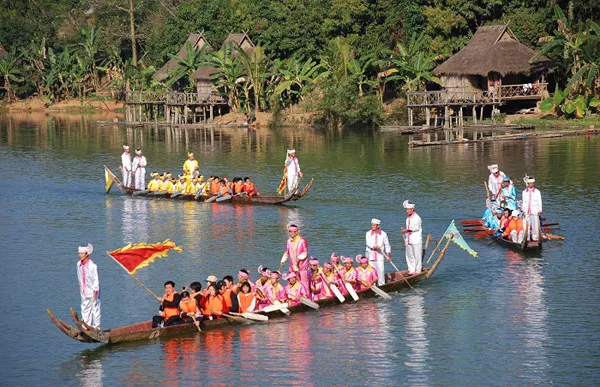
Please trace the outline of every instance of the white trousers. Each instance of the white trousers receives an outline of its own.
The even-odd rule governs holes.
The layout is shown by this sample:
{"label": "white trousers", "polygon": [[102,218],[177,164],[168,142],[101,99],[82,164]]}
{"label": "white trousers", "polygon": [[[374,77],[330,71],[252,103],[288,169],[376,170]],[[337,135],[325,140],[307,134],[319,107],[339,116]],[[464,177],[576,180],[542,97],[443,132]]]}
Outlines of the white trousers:
{"label": "white trousers", "polygon": [[139,168],[135,173],[135,189],[142,190],[146,189],[145,188],[145,168]]}
{"label": "white trousers", "polygon": [[378,276],[378,285],[384,285],[385,283],[385,277],[384,261],[382,260],[370,260],[370,263],[376,271]]}
{"label": "white trousers", "polygon": [[406,244],[406,259],[409,273],[420,273],[422,270],[422,243],[416,244]]}
{"label": "white trousers", "polygon": [[[289,175],[288,173],[287,178],[287,184],[288,192],[291,192],[296,184],[298,180],[299,175]],[[299,192],[298,191],[297,189],[295,193]]]}
{"label": "white trousers", "polygon": [[81,318],[89,325],[93,327],[99,328],[101,321],[101,305],[100,296],[98,295],[95,300],[94,297],[81,297]]}
{"label": "white trousers", "polygon": [[521,231],[517,234],[517,232],[516,230],[512,230],[510,234],[510,237],[511,241],[519,243],[522,243],[524,234],[523,230]]}
{"label": "white trousers", "polygon": [[540,237],[539,234],[539,230],[540,224],[539,217],[540,216],[531,214],[532,215],[527,215],[526,222],[528,229],[528,240],[538,241]]}
{"label": "white trousers", "polygon": [[127,171],[124,169],[122,169],[123,178],[122,182],[125,187],[130,187],[131,185],[131,176],[132,172],[131,171]]}

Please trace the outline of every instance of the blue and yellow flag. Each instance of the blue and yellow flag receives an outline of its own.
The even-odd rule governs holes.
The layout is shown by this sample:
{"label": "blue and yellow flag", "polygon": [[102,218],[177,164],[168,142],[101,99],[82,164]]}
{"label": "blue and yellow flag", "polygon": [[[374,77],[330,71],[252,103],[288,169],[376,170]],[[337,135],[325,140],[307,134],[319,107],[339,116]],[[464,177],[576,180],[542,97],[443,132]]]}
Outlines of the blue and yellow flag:
{"label": "blue and yellow flag", "polygon": [[449,226],[444,234],[444,237],[451,239],[454,243],[460,247],[465,250],[474,257],[477,257],[477,252],[470,248],[470,247],[466,242],[458,230],[455,225],[454,219]]}

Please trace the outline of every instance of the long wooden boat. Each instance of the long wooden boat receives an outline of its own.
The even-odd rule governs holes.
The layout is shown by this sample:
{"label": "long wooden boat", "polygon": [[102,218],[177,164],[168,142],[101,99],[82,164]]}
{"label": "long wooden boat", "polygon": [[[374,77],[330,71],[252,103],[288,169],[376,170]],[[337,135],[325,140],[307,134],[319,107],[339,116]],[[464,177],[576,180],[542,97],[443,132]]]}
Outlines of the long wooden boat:
{"label": "long wooden boat", "polygon": [[[152,328],[152,321],[146,321],[131,325],[104,330],[98,330],[89,326],[79,318],[72,308],[71,313],[75,327],[55,318],[49,309],[47,311],[51,319],[58,328],[68,336],[78,341],[86,343],[97,343],[112,344],[161,338],[185,335],[197,332],[196,326],[192,323],[159,328]],[[412,287],[423,279],[428,279],[436,269],[440,259],[430,268],[425,268],[421,273],[408,276],[408,271],[400,272],[386,273],[385,278],[386,283],[378,287],[386,293],[395,292],[408,287]],[[243,319],[235,319],[224,318],[220,319],[203,321],[201,325],[202,331],[218,329],[229,326],[254,323],[254,321]],[[340,304],[339,300],[334,297],[316,301],[321,308]],[[295,313],[304,312],[312,309],[303,304],[288,307],[292,317]],[[374,297],[375,293],[370,289],[366,289],[357,292],[359,301]],[[280,310],[267,313],[270,319],[286,317]],[[353,302],[351,298],[347,297],[346,302]]]}
{"label": "long wooden boat", "polygon": [[264,196],[232,195],[225,199],[220,198],[215,201],[213,196],[205,195],[196,196],[194,195],[183,195],[173,196],[164,192],[151,192],[139,190],[132,187],[127,187],[121,183],[119,179],[112,173],[108,167],[105,166],[105,174],[107,181],[112,180],[107,185],[107,193],[109,192],[113,181],[121,191],[128,195],[144,197],[161,198],[175,200],[181,200],[203,202],[207,201],[219,204],[232,203],[254,205],[275,205],[298,200],[305,196],[311,188],[314,182],[313,178],[299,193],[293,193],[298,190],[300,183],[300,178],[296,185],[295,189],[291,190],[286,196]]}
{"label": "long wooden boat", "polygon": [[542,249],[542,241],[527,241],[525,237],[522,243],[514,242],[504,237],[500,236],[492,235],[493,240],[498,244],[502,245],[514,250],[525,251],[529,252],[534,251],[538,251]]}

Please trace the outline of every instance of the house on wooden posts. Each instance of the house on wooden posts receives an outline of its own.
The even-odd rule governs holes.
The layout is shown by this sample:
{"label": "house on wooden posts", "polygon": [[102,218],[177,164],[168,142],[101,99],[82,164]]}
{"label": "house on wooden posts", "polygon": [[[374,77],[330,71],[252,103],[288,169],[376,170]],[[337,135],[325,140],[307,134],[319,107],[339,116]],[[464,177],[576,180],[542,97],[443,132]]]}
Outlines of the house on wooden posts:
{"label": "house on wooden posts", "polygon": [[[190,43],[194,50],[200,50],[202,47],[207,46],[207,49],[211,49],[211,45],[210,45],[202,32],[200,33],[191,33],[186,41],[177,53],[176,56],[182,59],[187,56],[187,43]],[[171,59],[154,74],[154,79],[162,82],[167,80],[170,73],[172,73],[179,65],[177,61],[173,59]]]}
{"label": "house on wooden posts", "polygon": [[473,120],[477,121],[476,108],[480,108],[480,119],[482,119],[485,107],[490,107],[489,111],[494,112],[498,107],[517,101],[533,104],[547,96],[547,84],[545,78],[551,66],[550,60],[543,56],[537,57],[535,51],[520,42],[507,25],[482,26],[478,28],[469,43],[458,52],[434,69],[433,74],[441,80],[442,90],[415,92],[408,93],[407,100],[409,111],[409,124],[413,125],[413,109],[425,109],[426,125],[429,125],[432,111],[436,118],[442,117],[442,122],[448,127],[454,114],[458,112],[456,122],[460,127],[463,123],[463,109],[472,110]]}
{"label": "house on wooden posts", "polygon": [[4,57],[8,55],[8,53],[4,48],[0,42],[0,58]]}

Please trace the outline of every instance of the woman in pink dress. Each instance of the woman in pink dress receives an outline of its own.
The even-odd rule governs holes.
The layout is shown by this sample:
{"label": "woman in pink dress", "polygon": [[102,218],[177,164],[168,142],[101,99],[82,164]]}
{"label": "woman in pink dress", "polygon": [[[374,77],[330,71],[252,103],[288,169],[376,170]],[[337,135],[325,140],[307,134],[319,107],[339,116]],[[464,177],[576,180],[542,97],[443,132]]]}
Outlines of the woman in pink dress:
{"label": "woman in pink dress", "polygon": [[296,273],[292,272],[285,274],[283,274],[283,278],[288,281],[288,285],[286,285],[285,289],[287,296],[287,301],[290,306],[292,306],[300,304],[300,297],[309,297],[307,290],[301,282],[297,280]]}
{"label": "woman in pink dress", "polygon": [[377,271],[371,266],[367,257],[359,255],[357,255],[356,259],[361,265],[356,269],[357,275],[357,281],[360,286],[360,290],[370,289],[372,285],[378,283],[378,278]]}

